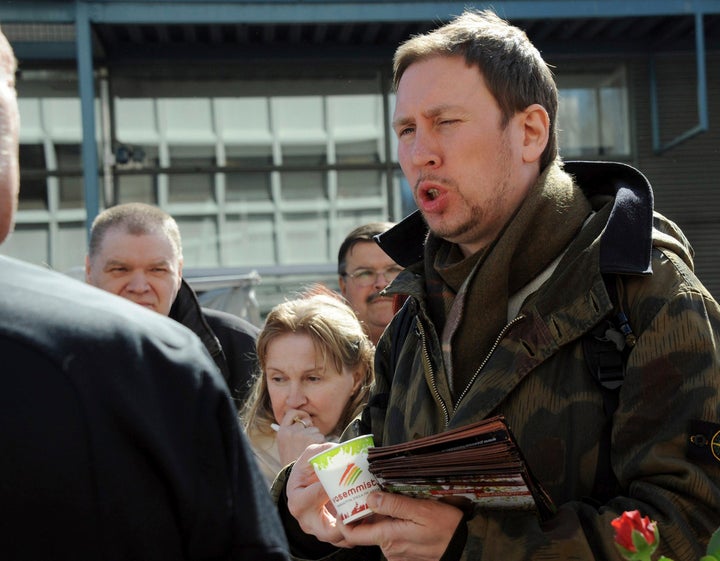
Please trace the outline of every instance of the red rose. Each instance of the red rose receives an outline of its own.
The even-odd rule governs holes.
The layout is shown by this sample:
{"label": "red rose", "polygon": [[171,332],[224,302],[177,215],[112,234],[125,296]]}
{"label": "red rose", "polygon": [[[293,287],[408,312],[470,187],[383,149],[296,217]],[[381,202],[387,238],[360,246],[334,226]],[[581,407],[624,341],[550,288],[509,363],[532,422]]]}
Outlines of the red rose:
{"label": "red rose", "polygon": [[640,533],[648,545],[652,545],[655,541],[655,522],[651,522],[648,516],[642,518],[638,510],[624,512],[619,518],[613,519],[611,523],[615,530],[615,542],[627,550],[633,552],[637,551],[632,539],[632,532],[634,530]]}

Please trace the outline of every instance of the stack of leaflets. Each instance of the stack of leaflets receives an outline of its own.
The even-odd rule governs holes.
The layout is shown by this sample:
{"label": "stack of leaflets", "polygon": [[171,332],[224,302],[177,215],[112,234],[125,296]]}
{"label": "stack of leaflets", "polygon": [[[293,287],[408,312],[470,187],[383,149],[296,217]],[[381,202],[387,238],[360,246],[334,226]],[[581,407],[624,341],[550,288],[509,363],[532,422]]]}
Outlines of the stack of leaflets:
{"label": "stack of leaflets", "polygon": [[385,491],[417,497],[443,500],[464,509],[471,506],[492,509],[514,509],[535,510],[543,519],[553,513],[555,509],[550,498],[530,472],[503,416],[497,416],[463,427],[401,444],[369,448],[368,453],[369,468]]}

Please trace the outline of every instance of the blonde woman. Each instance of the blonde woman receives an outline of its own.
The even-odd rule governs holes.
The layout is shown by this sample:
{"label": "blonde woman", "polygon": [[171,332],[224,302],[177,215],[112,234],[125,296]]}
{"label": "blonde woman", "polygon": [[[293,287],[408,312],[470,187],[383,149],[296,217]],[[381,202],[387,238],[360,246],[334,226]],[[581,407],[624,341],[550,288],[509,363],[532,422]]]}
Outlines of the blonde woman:
{"label": "blonde woman", "polygon": [[257,378],[241,417],[261,469],[270,486],[279,470],[297,458],[308,445],[337,439],[345,427],[363,408],[373,377],[374,347],[352,309],[330,290],[314,289],[313,293],[276,305],[268,315],[257,341],[257,354],[261,375]]}

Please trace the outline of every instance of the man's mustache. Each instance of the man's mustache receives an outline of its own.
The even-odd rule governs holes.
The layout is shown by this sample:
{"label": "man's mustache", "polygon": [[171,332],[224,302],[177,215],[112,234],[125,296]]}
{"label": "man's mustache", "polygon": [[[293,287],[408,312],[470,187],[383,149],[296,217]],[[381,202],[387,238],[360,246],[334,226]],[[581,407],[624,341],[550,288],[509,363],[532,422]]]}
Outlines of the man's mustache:
{"label": "man's mustache", "polygon": [[393,298],[390,296],[386,295],[382,295],[381,292],[375,292],[368,296],[366,300],[367,304],[371,304],[377,300],[380,299],[385,299],[390,300]]}

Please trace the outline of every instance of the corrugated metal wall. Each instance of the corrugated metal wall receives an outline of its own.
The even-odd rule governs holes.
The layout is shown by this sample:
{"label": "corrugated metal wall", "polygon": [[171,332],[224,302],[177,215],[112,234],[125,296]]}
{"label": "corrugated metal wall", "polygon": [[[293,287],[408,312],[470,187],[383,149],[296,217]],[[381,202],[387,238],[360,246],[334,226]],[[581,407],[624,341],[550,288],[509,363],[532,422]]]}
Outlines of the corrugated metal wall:
{"label": "corrugated metal wall", "polygon": [[[651,114],[649,96],[649,68],[647,59],[636,59],[630,62],[629,75],[634,111],[636,150],[637,158],[634,164],[645,173],[654,188],[656,209],[675,222],[682,228],[695,250],[696,273],[716,299],[720,297],[720,53],[707,53],[706,59],[709,111],[709,130],[694,137],[659,155],[654,154],[652,144]],[[698,123],[697,107],[696,64],[694,56],[667,54],[656,60],[661,140],[664,145]]]}

